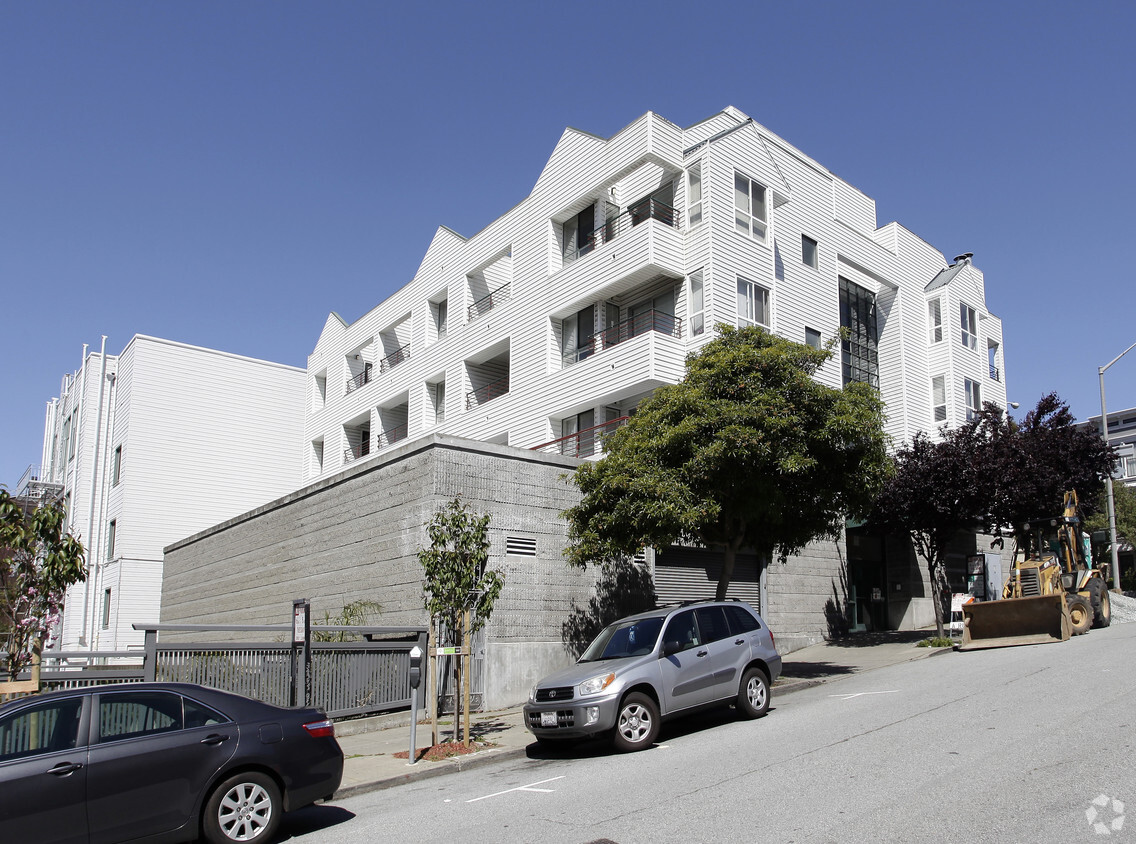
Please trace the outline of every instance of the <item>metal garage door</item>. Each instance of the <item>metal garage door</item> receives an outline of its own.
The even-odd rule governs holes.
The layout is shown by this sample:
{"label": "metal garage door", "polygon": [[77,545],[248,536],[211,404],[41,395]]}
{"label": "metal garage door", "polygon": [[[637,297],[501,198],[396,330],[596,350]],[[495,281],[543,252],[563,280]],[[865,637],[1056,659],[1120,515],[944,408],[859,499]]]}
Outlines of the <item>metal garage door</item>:
{"label": "metal garage door", "polygon": [[[690,600],[713,599],[721,570],[722,553],[718,551],[675,546],[655,553],[655,589],[659,605]],[[737,554],[733,576],[726,596],[746,601],[760,612],[760,572],[757,555],[751,552]]]}

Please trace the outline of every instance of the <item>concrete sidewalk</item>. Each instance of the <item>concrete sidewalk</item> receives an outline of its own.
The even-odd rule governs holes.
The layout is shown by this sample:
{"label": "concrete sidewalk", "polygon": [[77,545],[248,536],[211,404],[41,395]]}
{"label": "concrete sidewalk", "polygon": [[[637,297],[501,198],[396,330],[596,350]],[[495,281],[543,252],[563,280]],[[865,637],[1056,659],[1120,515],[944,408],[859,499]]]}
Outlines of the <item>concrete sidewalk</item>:
{"label": "concrete sidewalk", "polygon": [[[387,788],[415,780],[452,773],[504,759],[524,757],[534,738],[524,725],[520,706],[506,710],[474,714],[471,722],[474,739],[487,743],[485,748],[469,754],[436,761],[420,760],[411,765],[406,758],[396,758],[395,753],[408,754],[410,739],[409,712],[337,724],[337,735],[345,756],[343,781],[336,798]],[[773,698],[828,681],[949,651],[945,648],[918,648],[915,643],[934,635],[933,631],[856,634],[837,642],[818,644],[784,656],[782,675],[773,685]],[[430,746],[431,727],[426,723],[418,726],[416,733],[419,756]],[[448,725],[440,728],[439,742],[448,741],[450,729]]]}

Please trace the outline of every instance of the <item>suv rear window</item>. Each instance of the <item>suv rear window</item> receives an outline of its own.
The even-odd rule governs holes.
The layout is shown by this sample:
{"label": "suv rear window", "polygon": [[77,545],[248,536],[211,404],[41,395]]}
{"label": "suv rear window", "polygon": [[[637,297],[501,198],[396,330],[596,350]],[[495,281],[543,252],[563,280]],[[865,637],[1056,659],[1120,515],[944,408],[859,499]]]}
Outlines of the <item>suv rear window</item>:
{"label": "suv rear window", "polygon": [[696,613],[702,643],[714,642],[728,637],[730,632],[723,609],[719,606],[697,608]]}
{"label": "suv rear window", "polygon": [[741,606],[733,605],[725,608],[730,624],[731,633],[734,635],[750,632],[760,629],[760,624],[756,618],[751,613]]}

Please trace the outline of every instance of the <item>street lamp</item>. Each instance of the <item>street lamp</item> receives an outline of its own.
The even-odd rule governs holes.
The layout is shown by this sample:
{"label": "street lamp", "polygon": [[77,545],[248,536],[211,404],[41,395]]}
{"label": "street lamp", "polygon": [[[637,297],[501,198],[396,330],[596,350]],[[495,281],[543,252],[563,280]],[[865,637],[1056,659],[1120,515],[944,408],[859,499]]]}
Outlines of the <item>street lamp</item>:
{"label": "street lamp", "polygon": [[[1107,497],[1113,583],[1115,589],[1120,589],[1120,578],[1116,529],[1115,508],[1111,465],[1107,478]],[[1109,445],[1107,412],[1105,398],[1104,373],[1127,353],[1136,347],[1135,342],[1119,355],[1103,367],[1098,367],[1101,402],[1102,418],[1102,434],[1105,444]]]}

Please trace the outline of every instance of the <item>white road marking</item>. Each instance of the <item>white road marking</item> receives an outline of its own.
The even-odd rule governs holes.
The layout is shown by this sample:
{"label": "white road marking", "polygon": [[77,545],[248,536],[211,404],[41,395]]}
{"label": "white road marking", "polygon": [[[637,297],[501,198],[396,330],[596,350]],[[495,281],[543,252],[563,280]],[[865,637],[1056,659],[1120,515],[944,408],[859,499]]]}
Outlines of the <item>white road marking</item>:
{"label": "white road marking", "polygon": [[900,690],[884,690],[886,691],[867,692],[847,694],[842,694],[830,695],[830,697],[839,698],[845,700],[867,695],[884,694],[896,693]]}
{"label": "white road marking", "polygon": [[567,775],[563,775],[549,779],[540,781],[527,785],[501,791],[493,794],[471,799],[466,801],[468,803],[477,802],[481,800],[487,799],[518,791],[523,791],[539,793],[551,793],[555,790],[536,788],[535,786],[561,779]]}

